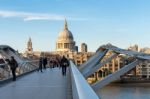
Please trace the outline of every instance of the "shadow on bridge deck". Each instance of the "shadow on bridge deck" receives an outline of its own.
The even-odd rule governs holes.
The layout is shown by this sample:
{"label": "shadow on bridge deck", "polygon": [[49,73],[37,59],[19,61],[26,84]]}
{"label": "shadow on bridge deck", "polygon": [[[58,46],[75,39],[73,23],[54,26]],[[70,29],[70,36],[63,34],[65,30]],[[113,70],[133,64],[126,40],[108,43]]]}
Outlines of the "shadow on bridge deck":
{"label": "shadow on bridge deck", "polygon": [[61,69],[56,68],[52,69],[51,69],[47,68],[49,69],[43,71],[42,73],[40,72],[35,72],[21,78],[16,81],[5,85],[0,87],[0,98],[3,99],[66,99],[67,97],[67,76],[62,76],[61,73]]}

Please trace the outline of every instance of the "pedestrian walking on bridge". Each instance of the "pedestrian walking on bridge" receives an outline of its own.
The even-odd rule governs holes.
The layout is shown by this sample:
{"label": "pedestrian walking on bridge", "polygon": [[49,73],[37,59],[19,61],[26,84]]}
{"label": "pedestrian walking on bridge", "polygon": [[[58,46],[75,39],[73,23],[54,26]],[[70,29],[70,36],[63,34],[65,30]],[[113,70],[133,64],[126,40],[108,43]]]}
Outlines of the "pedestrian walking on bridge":
{"label": "pedestrian walking on bridge", "polygon": [[44,69],[46,69],[47,61],[47,57],[46,57],[44,58],[43,59],[43,65]]}
{"label": "pedestrian walking on bridge", "polygon": [[69,65],[69,61],[68,60],[64,55],[61,60],[62,71],[62,75],[66,76],[64,75],[66,75],[66,70]]}
{"label": "pedestrian walking on bridge", "polygon": [[44,58],[40,57],[39,62],[39,68],[38,72],[40,69],[41,73],[42,71],[43,59]]}
{"label": "pedestrian walking on bridge", "polygon": [[12,70],[13,81],[16,81],[16,68],[18,67],[18,63],[17,62],[12,55],[11,58],[9,62],[8,63],[10,66],[11,72]]}

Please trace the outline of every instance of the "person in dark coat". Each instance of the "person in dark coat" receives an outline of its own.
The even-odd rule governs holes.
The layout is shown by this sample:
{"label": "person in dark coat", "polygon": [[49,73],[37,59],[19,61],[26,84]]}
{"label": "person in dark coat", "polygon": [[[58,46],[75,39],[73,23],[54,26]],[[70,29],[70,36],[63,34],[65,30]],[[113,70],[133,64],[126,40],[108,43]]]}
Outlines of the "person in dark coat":
{"label": "person in dark coat", "polygon": [[46,68],[47,62],[47,58],[45,57],[43,60],[43,66],[45,70]]}
{"label": "person in dark coat", "polygon": [[42,73],[42,69],[43,59],[44,58],[40,57],[39,62],[39,68],[38,72],[40,70]]}
{"label": "person in dark coat", "polygon": [[16,79],[16,68],[18,67],[18,63],[17,62],[12,55],[11,58],[9,62],[10,68],[12,72],[13,80],[14,82]]}
{"label": "person in dark coat", "polygon": [[66,70],[69,65],[69,61],[68,60],[64,55],[61,60],[62,71],[62,75],[66,75]]}

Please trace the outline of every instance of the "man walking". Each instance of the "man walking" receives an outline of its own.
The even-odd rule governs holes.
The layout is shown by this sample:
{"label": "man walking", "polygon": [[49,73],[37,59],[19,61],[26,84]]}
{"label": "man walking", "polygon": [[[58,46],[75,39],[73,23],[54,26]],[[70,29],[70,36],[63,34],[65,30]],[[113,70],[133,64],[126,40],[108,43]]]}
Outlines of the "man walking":
{"label": "man walking", "polygon": [[69,66],[69,60],[68,62],[67,57],[66,59],[64,55],[61,60],[62,70],[62,75],[64,75],[65,77],[66,73],[67,66]]}
{"label": "man walking", "polygon": [[42,73],[42,67],[43,61],[42,57],[40,57],[39,62],[39,68],[38,72],[40,70]]}
{"label": "man walking", "polygon": [[18,63],[17,62],[12,55],[11,58],[9,62],[10,67],[12,72],[13,80],[14,81],[16,81],[16,68],[18,67]]}
{"label": "man walking", "polygon": [[45,70],[46,68],[47,62],[47,58],[45,58],[47,57],[43,58],[43,66]]}

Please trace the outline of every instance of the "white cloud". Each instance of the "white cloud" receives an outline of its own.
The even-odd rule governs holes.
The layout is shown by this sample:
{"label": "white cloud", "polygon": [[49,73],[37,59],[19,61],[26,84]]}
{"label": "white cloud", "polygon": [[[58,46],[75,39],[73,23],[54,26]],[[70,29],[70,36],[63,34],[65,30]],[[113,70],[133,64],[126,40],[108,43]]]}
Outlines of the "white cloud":
{"label": "white cloud", "polygon": [[[40,13],[32,13],[24,12],[10,11],[4,11],[0,10],[0,17],[9,18],[13,17],[16,18],[20,18],[24,20],[25,21],[40,20],[64,20],[64,18],[66,18],[64,15],[54,14]],[[82,18],[76,18],[68,17],[70,18],[67,17],[67,19],[72,20],[86,20]]]}

